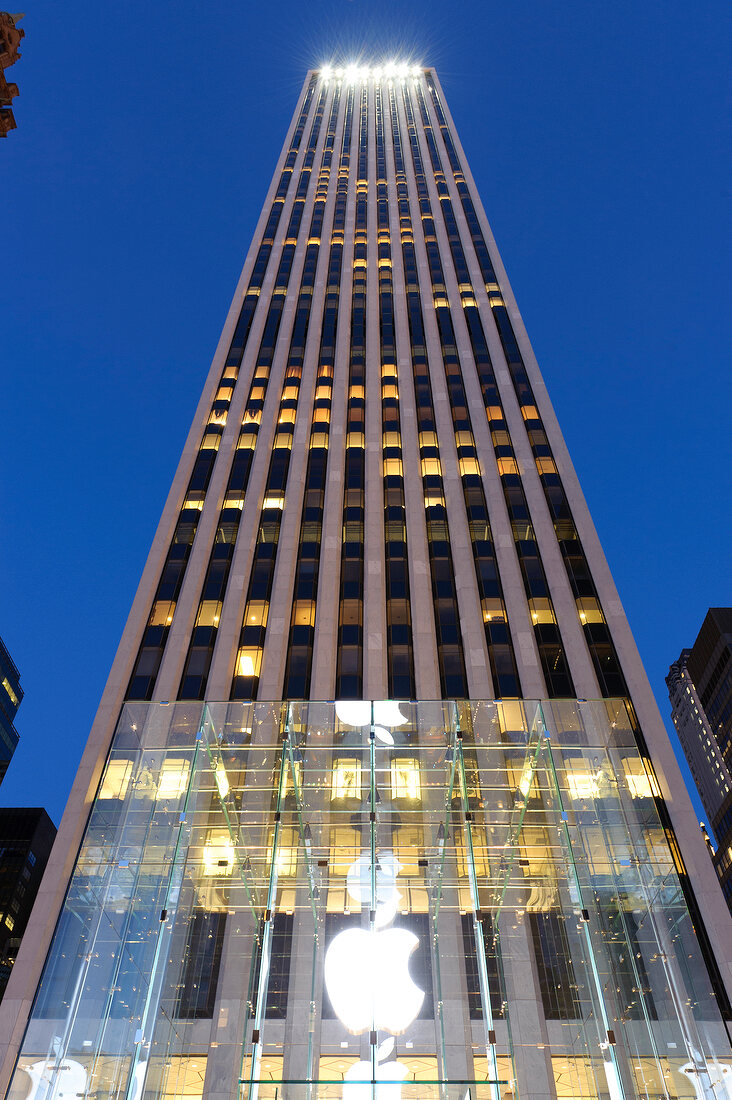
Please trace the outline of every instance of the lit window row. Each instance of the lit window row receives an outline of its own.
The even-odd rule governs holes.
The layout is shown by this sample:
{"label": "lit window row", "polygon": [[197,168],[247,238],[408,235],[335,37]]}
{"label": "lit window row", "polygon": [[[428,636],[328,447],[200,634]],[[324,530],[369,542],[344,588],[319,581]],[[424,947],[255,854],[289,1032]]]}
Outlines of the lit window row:
{"label": "lit window row", "polygon": [[[265,641],[269,604],[271,598],[285,495],[290,465],[292,442],[298,407],[303,363],[320,250],[320,245],[341,94],[337,91],[333,98],[322,156],[322,164],[312,214],[277,418],[277,432],[274,439],[261,513],[231,689],[231,699],[256,699]],[[312,167],[317,137],[306,154],[306,167]],[[298,185],[298,196],[304,201],[307,194],[307,186]],[[272,338],[273,347],[277,337],[276,331]],[[299,223],[295,228],[296,239]]]}
{"label": "lit window row", "polygon": [[390,698],[414,698],[415,687],[404,487],[394,311],[389,201],[386,179],[386,160],[382,88],[376,87],[375,92],[375,123],[377,179],[376,196],[380,338],[383,477],[384,493],[385,569],[387,644],[386,650],[388,694]]}
{"label": "lit window row", "polygon": [[350,149],[353,121],[354,91],[351,87],[347,92],[334,210],[320,341],[302,511],[283,690],[283,698],[307,698],[310,691],[325,492],[328,468],[328,448],[332,392],[340,298],[340,285],[344,245],[343,241],[349,179]]}
{"label": "lit window row", "polygon": [[[461,238],[422,89],[418,89],[416,94],[431,161],[443,219],[460,293],[461,302],[489,423],[496,462],[514,538],[514,542],[530,613],[548,697],[573,697],[574,689],[538,545],[532,525],[519,467],[505,419],[500,395]],[[458,454],[468,462],[475,453],[474,448],[458,442]]]}
{"label": "lit window row", "polygon": [[[427,257],[444,370],[459,460],[466,463],[461,479],[470,533],[479,598],[503,601],[503,593],[491,531],[482,479],[476,466],[477,454],[451,313],[447,300],[441,296],[445,283],[441,257],[438,245],[410,93],[405,88],[403,96],[418,197],[425,231]],[[484,618],[484,629],[494,690],[497,697],[515,697],[521,694],[518,670],[504,604],[502,617]]]}
{"label": "lit window row", "polygon": [[[579,802],[600,798],[617,798],[606,771],[581,756],[567,756],[558,775],[558,783],[572,801]],[[370,781],[368,764],[364,767],[361,753],[340,753],[332,758],[329,771],[330,803],[353,801],[360,805]],[[177,802],[185,795],[189,785],[191,764],[189,757],[167,756],[154,776],[146,769],[138,774],[136,782],[158,802]],[[421,800],[423,783],[418,757],[400,753],[390,757],[388,773],[390,799],[416,803]],[[122,800],[127,797],[134,770],[134,760],[114,757],[107,764],[97,797],[101,800]],[[623,778],[633,799],[658,797],[659,789],[655,778],[638,755],[622,758]],[[538,797],[540,793],[532,766],[523,757],[519,760],[506,759],[508,785],[524,798]],[[481,798],[477,762],[466,757],[466,776],[470,804],[477,804]],[[224,765],[220,762],[214,773],[217,788],[228,794],[230,786]],[[286,800],[294,790],[288,767],[282,791],[282,799]],[[302,764],[296,761],[295,782],[299,788],[302,782]],[[460,799],[460,792],[456,790],[453,797]]]}
{"label": "lit window row", "polygon": [[[267,390],[285,298],[274,294],[270,299],[249,393],[243,415],[238,443],[233,459],[218,525],[206,572],[197,615],[192,632],[178,694],[180,699],[199,699],[204,697],[218,632],[219,621],[209,621],[203,609],[217,603],[221,607],[225,596],[234,555],[244,501],[258,436],[259,422]],[[312,162],[319,136],[326,101],[321,95],[315,111],[287,231],[287,238],[298,239]],[[295,245],[286,245],[282,251],[274,283],[275,289],[287,290],[295,251]],[[288,447],[290,426],[285,424],[278,431],[278,439]],[[292,403],[283,399],[285,408]]]}
{"label": "lit window row", "polygon": [[19,699],[10,682],[6,676],[2,680],[2,685],[9,697],[12,703],[15,707],[19,707]]}
{"label": "lit window row", "polygon": [[435,462],[431,467],[422,467],[422,478],[438,660],[443,697],[462,698],[468,695],[466,670],[460,629],[456,587],[437,437],[416,255],[395,89],[389,89],[389,109],[396,176],[399,220],[410,335],[410,349],[420,447],[420,460]]}
{"label": "lit window row", "polygon": [[[162,623],[151,621],[156,612],[154,607],[143,636],[126,695],[127,699],[151,699],[172,620],[172,615],[182,584],[206,493],[211,477],[226,416],[208,425],[196,458],[172,541],[154,599],[155,604],[166,603],[172,608],[169,619]],[[313,77],[308,86],[255,261],[220,381],[212,411],[227,414],[274,242],[274,237],[281,215],[283,203],[289,189],[294,167],[316,90],[317,80]],[[324,103],[324,93],[322,89],[318,100]]]}
{"label": "lit window row", "polygon": [[[512,381],[522,411],[534,458],[552,518],[570,583],[578,606],[578,612],[602,694],[609,697],[627,695],[627,690],[616,652],[600,606],[598,596],[538,410],[535,397],[500,289],[484,236],[437,90],[430,84],[429,90],[455,183],[461,202]],[[594,601],[592,618],[582,617],[583,608],[580,603],[587,598]],[[494,403],[488,394],[486,404]],[[422,90],[418,87],[417,95],[422,97]]]}
{"label": "lit window row", "polygon": [[[362,771],[362,761],[358,755],[333,757],[331,768],[331,789],[330,798],[333,803],[350,801],[360,804],[364,796],[364,784],[368,779],[367,773]],[[422,785],[419,762],[416,757],[398,756],[390,760],[390,799],[416,803],[420,802],[422,797]]]}
{"label": "lit window row", "polygon": [[365,508],[365,399],[367,276],[366,268],[367,250],[368,114],[368,91],[363,87],[359,97],[358,145],[356,180],[354,266],[352,282],[350,343],[349,354],[343,513],[344,536],[341,551],[336,677],[335,695],[339,698],[360,698],[363,693],[363,607],[364,561],[363,529]]}

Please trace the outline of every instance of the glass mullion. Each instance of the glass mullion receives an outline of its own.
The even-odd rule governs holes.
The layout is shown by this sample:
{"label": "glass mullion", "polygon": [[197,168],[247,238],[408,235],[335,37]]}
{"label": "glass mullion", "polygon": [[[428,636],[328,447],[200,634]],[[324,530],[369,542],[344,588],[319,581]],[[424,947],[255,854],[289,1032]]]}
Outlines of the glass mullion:
{"label": "glass mullion", "polygon": [[465,838],[465,852],[472,906],[473,935],[475,940],[485,1038],[486,1054],[492,1077],[490,1089],[493,1100],[500,1100],[499,1078],[496,1048],[496,1040],[491,1003],[491,995],[487,967],[487,953],[482,924],[480,917],[481,907],[473,844],[472,812],[470,806],[463,751],[464,732],[461,726],[459,715],[456,707],[453,728],[453,750],[458,763],[458,776],[463,820],[462,825]]}
{"label": "glass mullion", "polygon": [[[288,744],[290,734],[285,726],[280,752],[273,835],[270,851],[270,867],[265,911],[263,915],[263,923],[257,983],[257,994],[253,1020],[252,1043],[248,1092],[248,1100],[255,1100],[258,1094],[262,1051],[262,1039],[261,1034],[264,1023],[268,989],[268,982],[278,883],[278,865],[279,844],[282,826],[281,818],[284,801],[283,795],[289,759]],[[294,774],[291,778],[294,783]]]}

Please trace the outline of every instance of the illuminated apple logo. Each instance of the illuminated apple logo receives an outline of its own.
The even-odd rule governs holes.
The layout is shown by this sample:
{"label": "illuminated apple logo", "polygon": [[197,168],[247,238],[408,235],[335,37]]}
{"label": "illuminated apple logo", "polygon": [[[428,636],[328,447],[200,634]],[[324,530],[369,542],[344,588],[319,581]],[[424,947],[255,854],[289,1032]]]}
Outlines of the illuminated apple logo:
{"label": "illuminated apple logo", "polygon": [[[324,982],[336,1015],[351,1033],[360,1034],[368,1030],[384,1030],[394,1035],[402,1034],[417,1017],[423,1005],[425,994],[412,980],[408,967],[409,959],[419,943],[418,937],[408,929],[383,927],[392,920],[398,908],[399,894],[396,881],[401,865],[391,852],[381,852],[375,861],[376,899],[374,927],[370,929],[356,928],[346,929],[335,936],[326,953],[324,967]],[[401,1100],[401,1081],[408,1075],[408,1068],[395,1061],[383,1062],[393,1048],[393,1039],[389,1039],[379,1047],[374,1080],[383,1082],[376,1090],[378,1100]],[[372,886],[372,866],[370,854],[363,854],[350,866],[347,876],[347,891],[349,896],[363,905],[369,903]],[[344,1081],[343,1100],[368,1100],[365,1089],[371,1097],[371,1063],[359,1061],[347,1071]]]}
{"label": "illuminated apple logo", "polygon": [[383,1029],[394,1035],[403,1033],[416,1018],[421,1010],[425,994],[413,981],[408,969],[408,959],[419,943],[417,936],[407,929],[397,928],[370,931],[353,927],[339,933],[329,946],[325,960],[325,983],[334,1011],[349,1031],[355,1035],[371,1029]]}

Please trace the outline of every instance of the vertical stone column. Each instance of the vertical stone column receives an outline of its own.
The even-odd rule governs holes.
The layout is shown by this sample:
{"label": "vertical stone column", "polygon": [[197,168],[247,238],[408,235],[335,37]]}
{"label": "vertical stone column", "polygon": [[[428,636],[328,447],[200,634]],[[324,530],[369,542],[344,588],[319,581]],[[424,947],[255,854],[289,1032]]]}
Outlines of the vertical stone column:
{"label": "vertical stone column", "polygon": [[[310,1034],[315,1027],[314,1006],[310,1006],[313,990],[313,965],[322,970],[322,947],[314,958],[313,948],[316,935],[316,929],[312,910],[308,904],[307,885],[302,881],[298,891],[298,905],[294,917],[286,1020],[284,1034],[284,1045],[283,1078],[288,1079],[306,1079],[309,1073],[308,1060]],[[313,1030],[313,1074],[317,1069],[317,1052],[315,1048],[315,1034]]]}
{"label": "vertical stone column", "polygon": [[[525,914],[510,906],[501,914],[498,923],[505,980],[518,1095],[536,1100],[557,1100],[551,1061],[551,1051],[546,1021],[543,1012],[532,939]],[[508,889],[521,890],[522,875]]]}

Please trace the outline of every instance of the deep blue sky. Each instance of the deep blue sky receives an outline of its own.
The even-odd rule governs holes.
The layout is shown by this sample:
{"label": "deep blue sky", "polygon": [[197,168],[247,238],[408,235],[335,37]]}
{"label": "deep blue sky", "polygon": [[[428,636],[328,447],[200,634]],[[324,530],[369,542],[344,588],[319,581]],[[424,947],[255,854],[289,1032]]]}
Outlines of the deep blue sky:
{"label": "deep blue sky", "polygon": [[693,642],[708,604],[731,604],[729,277],[731,182],[728,79],[732,18],[727,0],[692,6],[679,0],[596,3],[339,0],[101,2],[36,0],[26,17],[22,58],[11,72],[21,91],[14,105],[18,128],[0,145],[3,283],[0,352],[3,358],[4,592],[0,631],[21,670],[26,697],[17,718],[22,741],[0,792],[0,804],[44,804],[58,822],[94,714],[306,68],[337,57],[401,55],[437,67],[662,712],[668,712],[663,675],[682,647]]}

